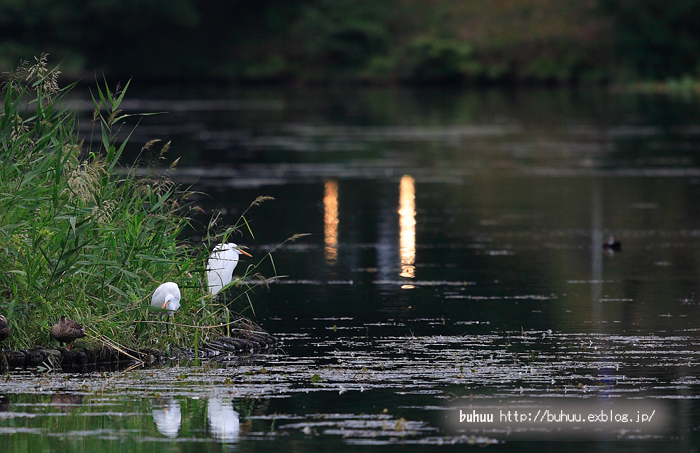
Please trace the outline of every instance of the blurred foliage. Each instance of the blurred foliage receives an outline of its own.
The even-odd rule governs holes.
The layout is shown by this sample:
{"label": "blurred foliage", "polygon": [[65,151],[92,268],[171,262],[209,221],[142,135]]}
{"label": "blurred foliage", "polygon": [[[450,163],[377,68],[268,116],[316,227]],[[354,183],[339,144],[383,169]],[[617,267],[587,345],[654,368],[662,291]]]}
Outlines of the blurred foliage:
{"label": "blurred foliage", "polygon": [[473,46],[463,41],[452,39],[443,39],[426,36],[416,38],[406,49],[401,62],[407,78],[425,81],[442,80],[453,80],[468,77],[474,78],[481,73],[481,65],[473,56]]}
{"label": "blurred foliage", "polygon": [[304,5],[294,28],[294,32],[302,45],[301,59],[325,75],[331,75],[338,73],[356,72],[359,68],[364,68],[372,57],[389,54],[391,46],[391,36],[386,23],[386,18],[392,14],[393,2],[382,2],[347,0],[320,0],[312,5]]}
{"label": "blurred foliage", "polygon": [[700,3],[694,0],[601,0],[601,10],[614,20],[615,28],[614,41],[617,54],[624,62],[623,70],[629,71],[628,77],[633,78],[660,79],[670,77],[680,77],[686,75],[700,75],[700,13]]}
{"label": "blurred foliage", "polygon": [[564,82],[646,78],[660,80],[698,75],[700,48],[700,3],[692,0],[476,0],[461,2],[446,0],[270,0],[263,2],[184,0],[65,0],[59,3],[43,0],[0,0],[0,70],[8,70],[36,53],[49,52],[54,60],[60,60],[63,73],[72,77],[91,76],[96,69],[110,76],[184,80],[216,79],[265,81],[276,80],[328,81],[333,80],[364,80],[374,82],[454,80],[465,81],[511,81]]}

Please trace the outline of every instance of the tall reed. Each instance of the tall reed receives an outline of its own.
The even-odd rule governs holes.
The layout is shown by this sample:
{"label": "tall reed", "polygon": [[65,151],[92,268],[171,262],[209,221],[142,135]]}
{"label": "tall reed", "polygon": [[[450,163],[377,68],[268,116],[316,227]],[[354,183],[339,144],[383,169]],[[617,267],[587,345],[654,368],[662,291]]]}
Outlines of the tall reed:
{"label": "tall reed", "polygon": [[[11,321],[12,335],[6,344],[16,349],[49,342],[49,326],[62,314],[85,325],[90,335],[86,341],[98,343],[101,338],[129,347],[151,345],[194,344],[222,331],[215,327],[230,316],[229,308],[208,296],[203,279],[207,256],[212,242],[225,239],[248,222],[243,215],[236,225],[224,227],[218,235],[211,231],[205,244],[193,244],[183,238],[183,233],[191,224],[195,206],[188,201],[188,195],[165,174],[154,172],[147,176],[137,176],[136,165],[124,168],[118,164],[128,140],[117,141],[117,135],[128,116],[119,109],[128,87],[111,91],[106,84],[97,86],[94,96],[93,139],[86,144],[79,140],[76,114],[68,109],[65,98],[71,87],[58,88],[58,70],[49,68],[43,55],[32,64],[25,62],[5,79],[4,87],[4,105],[0,114],[0,299],[0,311]],[[182,306],[172,320],[169,336],[160,333],[150,307],[150,295],[157,286],[166,281],[176,281],[182,290]],[[239,272],[243,277],[234,283],[244,285],[237,295],[247,298],[253,287],[249,283],[263,260]],[[152,148],[158,144],[155,140],[146,146]],[[166,152],[169,144],[165,144],[159,152]],[[267,199],[262,196],[254,205]]]}

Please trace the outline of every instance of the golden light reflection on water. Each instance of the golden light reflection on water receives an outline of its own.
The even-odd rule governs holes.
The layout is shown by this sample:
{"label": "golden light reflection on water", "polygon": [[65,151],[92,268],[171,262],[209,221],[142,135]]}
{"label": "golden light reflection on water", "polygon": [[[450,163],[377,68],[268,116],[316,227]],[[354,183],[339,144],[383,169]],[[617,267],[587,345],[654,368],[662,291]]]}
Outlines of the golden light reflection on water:
{"label": "golden light reflection on water", "polygon": [[330,180],[325,183],[325,188],[323,201],[324,207],[324,224],[325,246],[325,256],[326,260],[329,265],[334,265],[337,260],[338,228],[339,221],[338,218],[338,183],[334,180]]}
{"label": "golden light reflection on water", "polygon": [[[399,247],[402,271],[399,275],[406,278],[414,278],[415,274],[415,241],[416,235],[415,231],[416,227],[415,212],[415,179],[408,175],[404,175],[401,180],[400,185],[399,214],[400,230],[400,242]],[[413,285],[402,285],[402,288],[407,289],[413,288]]]}

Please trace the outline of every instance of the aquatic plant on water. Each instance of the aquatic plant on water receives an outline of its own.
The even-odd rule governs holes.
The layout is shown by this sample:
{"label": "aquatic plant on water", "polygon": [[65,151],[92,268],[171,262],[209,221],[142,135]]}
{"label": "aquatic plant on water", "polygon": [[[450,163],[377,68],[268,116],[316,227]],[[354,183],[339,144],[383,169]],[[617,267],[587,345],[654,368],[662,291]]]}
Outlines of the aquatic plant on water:
{"label": "aquatic plant on water", "polygon": [[[207,257],[213,242],[226,241],[243,226],[252,236],[244,213],[236,224],[215,228],[217,217],[212,217],[205,244],[192,244],[183,236],[198,208],[187,199],[190,193],[174,183],[165,172],[152,171],[147,176],[137,175],[136,166],[121,167],[118,161],[129,139],[117,141],[117,136],[129,116],[119,109],[128,86],[111,91],[106,84],[97,86],[93,94],[94,112],[92,124],[93,139],[86,144],[78,134],[78,119],[65,100],[70,87],[58,88],[59,70],[47,68],[46,56],[42,55],[33,65],[25,62],[7,77],[3,87],[4,103],[0,115],[0,312],[10,319],[12,334],[5,344],[14,349],[49,343],[50,325],[62,315],[82,323],[89,336],[79,342],[116,344],[128,347],[183,345],[192,346],[222,333],[221,325],[240,319],[227,305],[210,296],[203,281]],[[170,321],[169,334],[159,328],[164,319],[154,315],[150,300],[153,290],[165,281],[178,282],[182,293],[181,308]],[[255,286],[267,281],[257,273],[260,265],[268,259],[275,276],[273,257],[269,253],[256,263],[240,266],[231,285],[239,286],[236,297],[248,298]],[[152,140],[143,150],[153,149],[159,143]],[[269,199],[261,196],[250,207]],[[168,150],[168,142],[159,151],[160,156]]]}

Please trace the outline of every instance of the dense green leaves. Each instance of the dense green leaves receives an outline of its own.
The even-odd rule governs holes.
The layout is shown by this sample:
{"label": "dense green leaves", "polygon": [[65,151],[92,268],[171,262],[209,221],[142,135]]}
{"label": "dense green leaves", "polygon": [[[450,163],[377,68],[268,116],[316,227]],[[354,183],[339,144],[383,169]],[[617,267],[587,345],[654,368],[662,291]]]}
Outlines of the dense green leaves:
{"label": "dense green leaves", "polygon": [[[0,272],[0,312],[10,320],[13,334],[7,342],[12,347],[26,347],[46,343],[48,330],[59,315],[65,315],[86,325],[91,342],[102,336],[126,346],[168,342],[190,343],[194,336],[205,339],[222,331],[206,327],[204,333],[197,333],[198,327],[217,325],[228,316],[229,308],[209,296],[202,278],[210,244],[189,244],[182,233],[190,224],[188,196],[162,172],[153,171],[145,176],[137,176],[137,168],[120,168],[118,161],[125,144],[116,142],[116,134],[126,116],[117,113],[125,90],[112,91],[105,85],[98,87],[95,102],[94,127],[102,138],[83,149],[78,136],[74,114],[63,109],[61,103],[67,90],[59,90],[56,81],[58,72],[46,71],[46,60],[43,56],[32,65],[26,64],[8,76],[4,109],[0,115],[2,146],[0,150]],[[181,309],[173,318],[181,327],[172,328],[169,339],[152,335],[154,318],[150,316],[150,296],[157,286],[167,281],[177,281],[182,293]],[[226,238],[248,222],[243,216],[238,225],[222,227]],[[239,273],[243,278],[254,273],[260,262]],[[239,297],[246,296],[254,287],[242,283]],[[208,241],[220,240],[212,224]]]}

